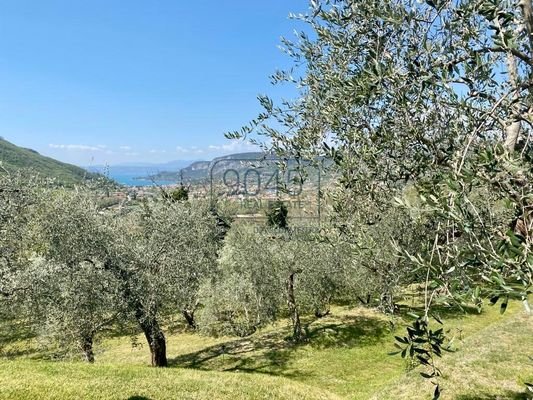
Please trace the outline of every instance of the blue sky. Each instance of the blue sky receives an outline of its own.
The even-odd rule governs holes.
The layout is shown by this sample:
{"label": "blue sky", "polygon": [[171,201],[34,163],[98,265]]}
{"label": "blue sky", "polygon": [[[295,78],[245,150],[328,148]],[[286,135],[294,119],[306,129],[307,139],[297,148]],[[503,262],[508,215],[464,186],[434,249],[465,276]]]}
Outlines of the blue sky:
{"label": "blue sky", "polygon": [[307,0],[205,0],[201,1],[163,0],[15,0],[0,0],[0,136],[18,145],[32,148],[48,156],[81,165],[130,162],[161,162],[179,159],[208,159],[216,155],[247,150],[247,145],[227,142],[222,133],[238,128],[254,117],[260,109],[255,97],[261,92],[284,98],[294,96],[292,89],[271,87],[269,77],[276,69],[291,66],[291,60],[277,48],[280,36],[292,37],[293,30],[303,28],[296,21],[288,19],[288,13],[307,11]]}

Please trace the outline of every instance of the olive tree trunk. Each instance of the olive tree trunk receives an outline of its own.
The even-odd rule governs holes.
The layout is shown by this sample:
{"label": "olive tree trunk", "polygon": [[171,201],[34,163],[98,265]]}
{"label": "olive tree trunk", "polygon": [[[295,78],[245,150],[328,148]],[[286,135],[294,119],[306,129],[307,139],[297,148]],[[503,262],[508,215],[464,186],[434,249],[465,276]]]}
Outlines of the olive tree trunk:
{"label": "olive tree trunk", "polygon": [[297,272],[292,272],[289,276],[286,283],[287,295],[287,302],[288,308],[293,330],[292,339],[297,342],[301,341],[304,337],[303,331],[301,325],[300,317],[294,291],[295,276]]}
{"label": "olive tree trunk", "polygon": [[137,319],[148,343],[151,354],[151,365],[155,367],[167,367],[168,363],[166,353],[166,340],[163,332],[159,325],[159,324],[155,317],[140,316],[138,313],[138,318]]}
{"label": "olive tree trunk", "polygon": [[109,258],[104,265],[105,269],[113,271],[122,283],[122,296],[131,311],[134,312],[135,318],[142,330],[148,343],[151,354],[151,365],[155,367],[166,367],[168,364],[166,353],[166,340],[163,332],[157,320],[155,310],[151,310],[147,311],[140,299],[138,294],[133,293],[130,283],[134,280],[130,271],[119,267]]}
{"label": "olive tree trunk", "polygon": [[183,315],[188,325],[191,329],[196,329],[196,323],[194,317],[194,310],[184,309],[182,311],[182,315]]}
{"label": "olive tree trunk", "polygon": [[93,336],[91,335],[84,335],[80,340],[80,348],[82,352],[83,358],[83,360],[89,363],[94,363],[95,361],[94,353],[93,348]]}

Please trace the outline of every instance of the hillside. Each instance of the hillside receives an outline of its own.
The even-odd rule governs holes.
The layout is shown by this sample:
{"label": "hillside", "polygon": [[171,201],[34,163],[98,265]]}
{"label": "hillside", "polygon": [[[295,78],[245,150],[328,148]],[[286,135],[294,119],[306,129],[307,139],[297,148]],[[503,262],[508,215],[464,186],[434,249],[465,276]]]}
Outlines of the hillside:
{"label": "hillside", "polygon": [[191,182],[207,179],[209,176],[209,171],[211,166],[223,162],[224,169],[232,168],[240,170],[244,164],[249,165],[251,161],[242,161],[245,160],[255,160],[263,158],[265,154],[258,152],[249,152],[247,153],[239,153],[218,157],[210,161],[197,161],[193,162],[188,166],[177,171],[164,170],[155,174],[145,178],[146,179],[155,179],[156,181],[165,180],[163,181],[179,182],[182,176],[184,181]]}
{"label": "hillside", "polygon": [[82,168],[70,164],[64,163],[48,157],[43,156],[34,150],[20,147],[15,145],[0,137],[0,160],[2,167],[9,171],[24,170],[29,169],[46,177],[52,178],[56,178],[59,183],[69,185],[80,182],[95,175],[88,172]]}
{"label": "hillside", "polygon": [[[132,347],[131,338],[119,335],[103,339],[98,347],[96,365],[89,365],[76,361],[50,361],[55,356],[43,352],[34,338],[4,332],[0,323],[0,336],[12,336],[12,342],[5,343],[0,359],[0,398],[14,400],[35,398],[46,399],[82,398],[87,399],[148,399],[152,400],[173,399],[377,399],[431,399],[432,384],[419,376],[419,369],[406,372],[407,363],[398,356],[387,355],[393,348],[393,335],[403,333],[402,320],[392,332],[387,318],[371,309],[342,307],[334,307],[330,316],[319,320],[305,319],[310,336],[307,344],[295,345],[286,340],[290,328],[281,321],[247,338],[222,337],[217,339],[201,336],[179,328],[167,338],[172,367],[165,369],[147,367],[148,357],[146,347]],[[446,354],[437,362],[446,375],[441,381],[444,400],[491,399],[528,399],[523,382],[533,379],[533,370],[528,356],[533,345],[531,331],[533,320],[525,315],[520,303],[511,303],[505,315],[500,315],[497,308],[487,307],[482,314],[449,314],[445,322],[452,335],[456,336],[455,352]]]}
{"label": "hillside", "polygon": [[[156,174],[143,178],[157,181],[178,182],[182,179],[185,182],[193,183],[210,179],[212,174],[213,178],[220,179],[226,171],[234,170],[243,176],[250,169],[255,169],[260,172],[269,176],[277,169],[276,160],[278,158],[259,152],[246,152],[227,155],[215,158],[210,161],[196,161],[178,171],[162,171]],[[308,171],[311,181],[317,181],[317,170],[311,167]],[[288,162],[290,164],[295,162]]]}

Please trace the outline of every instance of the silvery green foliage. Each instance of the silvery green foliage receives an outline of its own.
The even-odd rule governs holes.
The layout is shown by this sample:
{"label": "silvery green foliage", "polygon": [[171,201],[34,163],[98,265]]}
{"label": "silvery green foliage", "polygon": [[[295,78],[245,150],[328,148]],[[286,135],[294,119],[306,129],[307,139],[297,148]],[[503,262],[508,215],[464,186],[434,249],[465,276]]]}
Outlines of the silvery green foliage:
{"label": "silvery green foliage", "polygon": [[85,361],[94,362],[94,356],[93,346],[100,338],[104,330],[110,329],[113,323],[117,323],[121,309],[121,300],[117,283],[113,276],[100,265],[95,265],[88,262],[82,262],[70,268],[63,265],[40,259],[33,259],[32,272],[28,274],[28,282],[32,282],[32,289],[26,298],[24,304],[27,317],[42,344],[46,346],[56,357],[68,356],[81,353]]}
{"label": "silvery green foliage", "polygon": [[113,241],[113,233],[109,225],[109,219],[107,215],[99,210],[97,203],[98,194],[81,188],[73,190],[52,188],[43,191],[40,197],[40,201],[35,204],[31,222],[35,238],[33,250],[36,254],[41,255],[48,259],[58,261],[69,266],[83,262],[102,262],[107,258],[111,256],[110,245]]}
{"label": "silvery green foliage", "polygon": [[[20,312],[20,299],[24,297],[29,288],[29,284],[25,279],[29,255],[25,248],[29,215],[28,210],[34,199],[35,181],[18,173],[9,173],[0,166],[0,317],[5,321],[14,321]],[[3,344],[0,338],[0,349]],[[19,324],[25,323],[18,319]]]}
{"label": "silvery green foliage", "polygon": [[[530,260],[531,226],[531,147],[529,139],[532,121],[531,92],[533,15],[531,2],[481,0],[447,1],[324,1],[312,1],[310,13],[295,17],[307,23],[309,33],[300,33],[295,41],[284,41],[287,52],[295,60],[295,69],[275,74],[274,82],[293,82],[301,93],[297,100],[277,105],[269,98],[260,98],[265,111],[247,127],[227,136],[237,138],[255,133],[269,137],[269,147],[280,153],[299,157],[330,156],[339,175],[337,190],[330,196],[334,209],[342,213],[351,200],[354,209],[374,223],[379,215],[394,206],[392,199],[397,198],[402,206],[406,205],[405,190],[409,185],[415,188],[426,218],[435,221],[436,238],[426,237],[425,251],[409,251],[413,267],[429,270],[431,278],[437,279],[443,292],[449,293],[449,287],[469,290],[482,281],[495,288],[495,296],[513,297],[508,282],[517,281],[523,286],[517,295],[525,299],[531,289],[532,264]],[[515,215],[503,223],[495,224],[495,210],[502,203]],[[521,255],[511,256],[500,244],[511,241]],[[491,202],[477,206],[474,199],[488,190]],[[475,266],[463,270],[457,266]],[[448,282],[458,277],[459,282]]]}
{"label": "silvery green foliage", "polygon": [[217,242],[218,231],[215,220],[210,212],[207,204],[196,202],[173,202],[159,201],[147,203],[143,207],[117,219],[114,229],[119,233],[115,250],[123,266],[130,274],[135,283],[130,288],[134,296],[140,299],[146,309],[158,314],[172,315],[197,302],[197,293],[200,283],[211,276],[216,266]]}
{"label": "silvery green foliage", "polygon": [[0,168],[0,295],[4,298],[10,298],[24,291],[25,287],[17,277],[22,274],[30,254],[25,247],[30,217],[29,209],[35,201],[36,192],[36,179],[17,173],[10,173]]}
{"label": "silvery green foliage", "polygon": [[28,245],[32,258],[29,264],[25,279],[31,287],[24,300],[28,317],[33,323],[37,332],[43,337],[53,339],[53,344],[60,344],[59,353],[67,353],[71,350],[81,351],[87,361],[94,362],[93,343],[102,330],[110,327],[124,310],[118,282],[112,272],[103,265],[110,256],[110,247],[113,241],[113,236],[107,225],[107,217],[100,212],[96,205],[96,194],[83,190],[48,189],[42,190],[32,209],[30,224],[31,234]]}
{"label": "silvery green foliage", "polygon": [[[474,0],[427,2],[405,0],[360,2],[347,0],[339,1],[311,1],[311,12],[294,16],[307,24],[307,30],[298,34],[295,41],[284,40],[285,51],[294,59],[295,69],[275,73],[273,81],[295,83],[301,94],[297,100],[277,105],[266,97],[259,98],[266,111],[241,131],[230,133],[230,138],[248,135],[254,130],[270,139],[275,150],[301,156],[313,156],[319,153],[329,154],[342,164],[343,179],[349,182],[362,180],[353,178],[366,177],[371,193],[381,185],[415,177],[422,173],[431,165],[450,165],[461,152],[470,133],[477,132],[476,139],[505,138],[506,128],[515,120],[529,121],[528,81],[531,65],[528,35],[529,24],[524,24],[523,12],[515,1]],[[527,8],[528,1],[519,3]]]}
{"label": "silvery green foliage", "polygon": [[184,202],[174,203],[165,201],[145,203],[142,208],[131,209],[124,212],[99,209],[100,193],[82,188],[71,190],[54,188],[35,190],[27,220],[24,225],[26,234],[24,241],[25,266],[16,275],[12,273],[5,275],[15,282],[26,285],[24,295],[17,298],[41,337],[54,339],[54,344],[60,344],[63,353],[70,349],[81,350],[88,361],[94,361],[93,343],[101,331],[119,323],[137,322],[146,337],[152,354],[152,364],[166,366],[165,338],[160,326],[196,300],[199,283],[208,277],[215,265],[218,236],[216,223],[206,204]]}
{"label": "silvery green foliage", "polygon": [[219,233],[214,216],[210,213],[207,204],[183,202],[154,201],[142,203],[144,207],[114,218],[111,223],[111,229],[114,233],[112,255],[106,264],[120,283],[122,297],[131,316],[139,325],[147,340],[152,358],[152,366],[167,367],[166,340],[161,324],[169,321],[176,313],[184,310],[192,303],[196,304],[197,292],[201,281],[208,278],[215,264]]}
{"label": "silvery green foliage", "polygon": [[[232,227],[227,237],[219,259],[219,270],[215,280],[204,285],[202,301],[205,306],[201,311],[199,325],[202,331],[214,334],[236,334],[244,336],[253,333],[257,328],[283,316],[292,317],[291,312],[302,313],[325,313],[336,296],[344,295],[346,270],[352,268],[348,256],[350,252],[340,252],[341,246],[336,247],[323,238],[277,229],[262,229],[244,224],[239,224]],[[293,293],[289,293],[287,284],[291,276],[294,284]],[[294,297],[294,304],[290,304],[290,296]]]}
{"label": "silvery green foliage", "polygon": [[206,282],[202,288],[202,302],[204,306],[199,316],[199,327],[204,332],[212,334],[235,334],[243,336],[253,333],[260,326],[275,319],[283,305],[283,289],[278,278],[277,266],[271,256],[269,245],[264,236],[257,233],[252,227],[246,226],[234,225],[225,238],[224,246],[220,253],[219,266],[216,277],[211,282]]}
{"label": "silvery green foliage", "polygon": [[46,182],[28,174],[6,174],[1,176],[2,216],[2,264],[1,283],[3,303],[9,306],[13,320],[17,323],[29,323],[40,336],[54,338],[54,344],[61,343],[60,353],[65,354],[71,349],[82,350],[88,362],[93,360],[92,343],[99,331],[107,325],[120,308],[117,298],[116,286],[111,276],[105,272],[101,265],[109,238],[103,228],[104,224],[93,202],[94,195],[86,193],[54,188],[53,182]]}
{"label": "silvery green foliage", "polygon": [[[495,301],[504,297],[503,311],[509,298],[518,297],[526,301],[531,290],[533,271],[531,245],[533,237],[531,159],[530,137],[532,122],[533,14],[531,0],[392,1],[312,0],[309,13],[295,16],[308,26],[294,41],[284,40],[285,51],[294,59],[294,69],[275,73],[274,83],[294,83],[299,91],[298,99],[277,104],[265,96],[259,99],[265,111],[247,127],[226,136],[236,138],[258,134],[268,137],[266,146],[279,153],[299,157],[329,156],[339,176],[337,190],[331,198],[335,211],[342,212],[352,198],[361,216],[369,215],[371,222],[394,206],[392,199],[419,219],[433,222],[434,235],[421,237],[422,250],[404,249],[412,269],[426,272],[426,322],[431,302],[442,295],[462,301],[469,297],[478,303],[487,290]],[[406,196],[406,187],[413,187],[419,200],[413,201]],[[416,234],[417,223],[410,230]],[[441,394],[437,386],[435,399]]]}
{"label": "silvery green foliage", "polygon": [[359,206],[357,211],[351,213],[347,212],[350,208],[335,214],[334,218],[336,225],[341,231],[341,237],[349,243],[352,253],[353,263],[359,267],[360,272],[347,282],[354,282],[354,294],[363,292],[366,296],[370,296],[371,305],[377,305],[380,310],[391,315],[397,311],[397,301],[406,285],[420,281],[424,273],[414,270],[409,260],[404,257],[405,251],[414,252],[422,252],[426,250],[424,246],[427,235],[434,229],[428,219],[418,218],[401,209],[392,207],[375,215],[375,220],[368,222],[370,212],[364,215],[358,213],[363,210],[376,209],[370,206]]}

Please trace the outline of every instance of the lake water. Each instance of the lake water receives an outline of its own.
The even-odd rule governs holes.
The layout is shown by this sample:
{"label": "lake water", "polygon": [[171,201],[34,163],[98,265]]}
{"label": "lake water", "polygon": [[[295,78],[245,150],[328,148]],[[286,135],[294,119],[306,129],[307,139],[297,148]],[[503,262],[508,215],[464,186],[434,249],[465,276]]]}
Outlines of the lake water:
{"label": "lake water", "polygon": [[140,177],[146,177],[159,172],[150,168],[142,167],[120,167],[112,166],[107,168],[101,167],[91,167],[87,168],[90,172],[95,172],[107,175],[118,183],[127,186],[144,186],[165,185],[177,183],[174,181],[159,180],[155,183],[148,179],[137,179]]}
{"label": "lake water", "polygon": [[155,183],[150,180],[138,179],[138,175],[117,174],[109,173],[109,177],[117,182],[117,183],[128,186],[148,186],[163,185],[167,185],[177,183],[173,181],[162,181],[164,180],[156,181]]}

